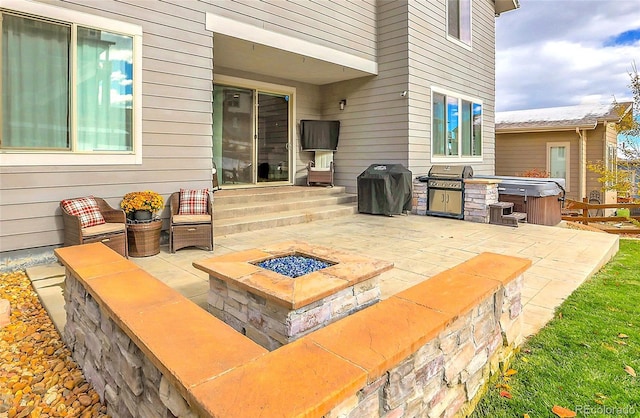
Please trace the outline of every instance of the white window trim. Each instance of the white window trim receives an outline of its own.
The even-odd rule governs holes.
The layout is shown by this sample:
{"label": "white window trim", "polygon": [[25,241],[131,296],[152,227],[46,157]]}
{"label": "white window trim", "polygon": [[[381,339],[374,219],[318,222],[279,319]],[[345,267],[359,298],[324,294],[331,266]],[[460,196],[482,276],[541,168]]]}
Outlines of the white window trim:
{"label": "white window trim", "polygon": [[[617,144],[612,142],[605,142],[604,146],[605,164],[605,168],[613,173],[617,176],[618,169],[617,150]],[[610,151],[613,151],[613,161],[611,161],[610,155]],[[611,182],[607,182],[608,187],[612,185]]]}
{"label": "white window trim", "polygon": [[449,35],[449,1],[445,0],[445,34],[447,39],[452,42],[472,52],[473,36],[473,0],[471,0],[469,5],[470,9],[470,40],[468,44],[465,42],[453,36]]}
{"label": "white window trim", "polygon": [[550,149],[553,147],[565,147],[565,165],[566,177],[565,181],[566,183],[564,188],[566,192],[570,192],[571,190],[570,171],[571,161],[570,142],[546,142],[546,171],[551,175],[550,158]]}
{"label": "white window trim", "polygon": [[127,165],[142,164],[142,27],[128,22],[124,22],[73,10],[27,0],[3,0],[1,5],[3,9],[14,11],[18,13],[51,19],[104,30],[133,37],[133,74],[134,78],[132,119],[134,127],[133,136],[133,152],[107,153],[94,152],[88,153],[69,151],[47,151],[1,150],[0,155],[0,166],[69,165]]}
{"label": "white window trim", "polygon": [[[430,103],[430,113],[431,126],[430,133],[430,144],[429,142],[431,161],[433,163],[445,163],[458,162],[462,163],[466,162],[471,163],[476,163],[483,162],[485,151],[484,115],[485,111],[484,103],[481,99],[438,87],[431,86]],[[444,94],[446,96],[454,97],[460,100],[463,100],[482,105],[482,117],[481,130],[482,134],[481,155],[479,156],[464,156],[460,155],[456,156],[448,156],[434,155],[433,144],[433,134],[434,130],[433,123],[433,97],[434,93]],[[458,149],[461,154],[462,148],[459,143]]]}
{"label": "white window trim", "polygon": [[265,82],[218,74],[214,74],[214,84],[219,84],[261,91],[270,93],[287,94],[290,96],[290,130],[289,134],[291,138],[292,148],[290,157],[291,159],[291,173],[294,173],[291,181],[295,183],[295,174],[297,171],[297,152],[299,145],[299,139],[297,133],[296,98],[296,87]]}

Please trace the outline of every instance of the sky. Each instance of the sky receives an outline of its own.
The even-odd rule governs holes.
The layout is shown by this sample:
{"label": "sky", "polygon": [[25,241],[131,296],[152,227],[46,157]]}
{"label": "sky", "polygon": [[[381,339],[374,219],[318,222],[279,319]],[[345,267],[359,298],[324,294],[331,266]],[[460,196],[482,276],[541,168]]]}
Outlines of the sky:
{"label": "sky", "polygon": [[595,102],[610,102],[615,98],[619,102],[632,99],[628,85],[630,81],[629,75],[634,61],[640,71],[640,0],[520,0],[520,8],[503,14],[496,19],[496,111],[504,111],[574,105]]}

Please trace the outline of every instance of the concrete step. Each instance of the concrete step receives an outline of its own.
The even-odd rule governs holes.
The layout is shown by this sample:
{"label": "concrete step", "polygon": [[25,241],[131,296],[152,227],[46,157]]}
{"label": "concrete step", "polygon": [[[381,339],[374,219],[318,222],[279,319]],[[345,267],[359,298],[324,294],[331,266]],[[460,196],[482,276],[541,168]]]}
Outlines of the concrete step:
{"label": "concrete step", "polygon": [[276,212],[260,213],[255,213],[249,216],[244,216],[222,219],[215,218],[214,227],[214,236],[218,236],[277,227],[310,222],[323,219],[331,219],[337,217],[350,215],[357,212],[357,203],[351,202],[352,203],[337,204]]}
{"label": "concrete step", "polygon": [[329,187],[288,186],[284,187],[267,187],[239,189],[225,189],[219,190],[214,193],[214,204],[218,206],[224,205],[243,204],[247,204],[251,202],[257,202],[278,201],[291,198],[298,198],[316,196],[340,195],[345,193],[345,188],[341,186]]}
{"label": "concrete step", "polygon": [[215,199],[215,220],[218,221],[225,219],[251,216],[257,214],[279,213],[288,211],[327,207],[334,205],[349,204],[357,201],[357,195],[344,194],[322,194],[307,196],[302,195],[296,196],[287,196],[283,199],[277,200],[252,201],[239,203],[228,204]]}

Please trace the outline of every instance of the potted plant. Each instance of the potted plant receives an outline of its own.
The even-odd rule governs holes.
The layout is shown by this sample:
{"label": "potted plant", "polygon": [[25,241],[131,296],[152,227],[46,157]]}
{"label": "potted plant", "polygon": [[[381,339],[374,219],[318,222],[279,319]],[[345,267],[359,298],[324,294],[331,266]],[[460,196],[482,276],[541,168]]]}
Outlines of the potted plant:
{"label": "potted plant", "polygon": [[147,190],[127,193],[124,197],[120,205],[130,219],[134,219],[138,221],[151,220],[156,212],[161,210],[164,206],[164,200],[162,196],[153,191]]}

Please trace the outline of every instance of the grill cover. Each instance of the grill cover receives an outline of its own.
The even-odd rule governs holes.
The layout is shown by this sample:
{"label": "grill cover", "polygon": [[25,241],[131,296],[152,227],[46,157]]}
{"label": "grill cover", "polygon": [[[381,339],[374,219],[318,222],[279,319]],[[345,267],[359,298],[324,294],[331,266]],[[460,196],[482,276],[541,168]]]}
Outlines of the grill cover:
{"label": "grill cover", "polygon": [[393,214],[399,214],[412,210],[412,173],[400,164],[372,164],[357,177],[358,201],[358,210],[360,213],[381,214],[389,216]]}

